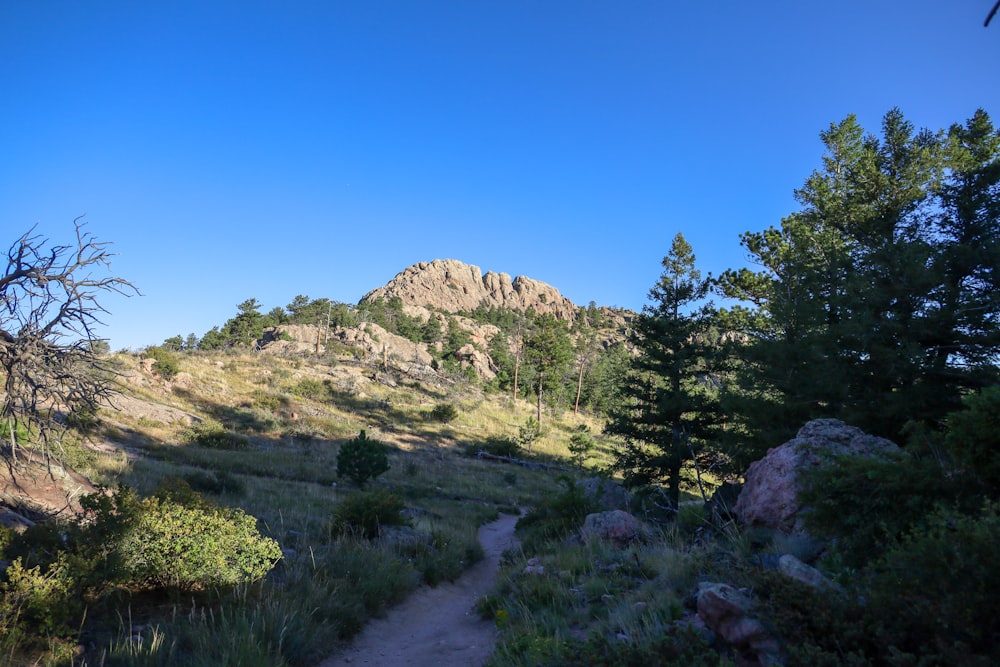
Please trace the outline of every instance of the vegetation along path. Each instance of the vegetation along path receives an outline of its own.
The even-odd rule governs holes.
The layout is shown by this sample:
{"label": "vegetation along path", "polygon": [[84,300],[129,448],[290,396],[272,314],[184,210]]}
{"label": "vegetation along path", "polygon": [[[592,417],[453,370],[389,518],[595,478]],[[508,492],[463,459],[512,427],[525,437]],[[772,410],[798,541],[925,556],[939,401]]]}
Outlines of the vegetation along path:
{"label": "vegetation along path", "polygon": [[346,665],[465,667],[483,665],[492,653],[496,635],[494,622],[481,619],[474,609],[476,601],[482,596],[492,591],[499,562],[503,551],[517,544],[514,532],[517,516],[501,515],[501,519],[480,527],[478,535],[484,551],[484,558],[454,582],[420,589],[382,618],[372,621],[345,652],[324,661],[320,667],[342,667]]}

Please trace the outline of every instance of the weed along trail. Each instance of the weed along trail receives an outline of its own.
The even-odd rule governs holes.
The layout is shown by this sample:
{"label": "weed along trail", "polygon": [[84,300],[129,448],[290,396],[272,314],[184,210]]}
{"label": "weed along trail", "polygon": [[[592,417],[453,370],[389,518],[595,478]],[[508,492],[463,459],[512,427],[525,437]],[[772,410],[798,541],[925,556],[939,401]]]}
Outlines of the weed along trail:
{"label": "weed along trail", "polygon": [[478,535],[484,550],[484,558],[454,582],[419,589],[403,602],[389,611],[385,617],[371,621],[345,651],[324,661],[319,667],[336,667],[365,665],[392,667],[397,665],[416,667],[481,667],[492,653],[496,637],[494,622],[481,619],[474,609],[475,602],[482,596],[492,591],[501,555],[504,550],[517,544],[514,529],[518,516],[502,515],[500,519],[480,527]]}

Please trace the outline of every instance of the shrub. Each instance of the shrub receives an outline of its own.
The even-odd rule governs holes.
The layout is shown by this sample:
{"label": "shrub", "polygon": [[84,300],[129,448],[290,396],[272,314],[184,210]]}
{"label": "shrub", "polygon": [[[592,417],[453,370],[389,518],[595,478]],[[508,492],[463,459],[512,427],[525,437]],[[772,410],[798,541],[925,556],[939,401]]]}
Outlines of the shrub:
{"label": "shrub", "polygon": [[806,472],[799,498],[809,510],[804,516],[807,531],[819,537],[834,540],[836,556],[846,565],[855,568],[862,566],[879,551],[880,546],[894,539],[923,519],[936,502],[954,497],[955,491],[934,459],[898,455],[885,459],[845,456],[836,458],[832,463]]}
{"label": "shrub", "polygon": [[443,423],[449,423],[458,417],[458,410],[453,403],[442,403],[437,405],[431,410],[430,415],[431,419]]}
{"label": "shrub", "polygon": [[976,517],[948,509],[935,510],[924,525],[911,531],[874,562],[867,600],[872,616],[880,627],[878,635],[882,650],[909,658],[896,664],[1000,664],[1000,570],[996,566],[996,549],[1000,541],[1000,505],[991,503]]}
{"label": "shrub", "polygon": [[179,362],[177,356],[165,348],[158,346],[149,346],[144,353],[145,357],[153,359],[154,363],[152,367],[161,377],[168,380],[173,378],[179,373]]}
{"label": "shrub", "polygon": [[303,398],[318,401],[326,400],[330,398],[331,394],[331,386],[329,381],[322,381],[314,379],[305,378],[289,389],[290,392]]}
{"label": "shrub", "polygon": [[186,439],[190,442],[206,448],[231,450],[244,449],[250,444],[245,436],[226,430],[221,423],[211,420],[207,420],[193,426],[184,433]]}
{"label": "shrub", "polygon": [[141,501],[140,510],[133,525],[122,535],[121,542],[117,545],[124,573],[130,582],[156,587],[167,586],[190,590],[219,585],[229,586],[261,579],[282,556],[278,542],[260,535],[254,518],[235,508],[190,507],[152,496]]}
{"label": "shrub", "polygon": [[366,431],[362,429],[357,437],[344,443],[338,452],[337,459],[337,474],[342,477],[346,477],[362,488],[370,481],[390,469],[386,447],[382,442],[366,437]]}
{"label": "shrub", "polygon": [[508,437],[496,436],[490,436],[484,441],[480,443],[471,442],[465,448],[466,454],[470,456],[477,456],[480,451],[496,456],[501,456],[515,458],[521,454],[521,446],[514,440]]}
{"label": "shrub", "polygon": [[398,496],[381,490],[370,492],[356,493],[347,497],[334,508],[332,522],[333,532],[339,534],[358,532],[369,539],[379,536],[381,526],[394,525],[407,525],[408,523],[401,513],[405,508],[405,504]]}
{"label": "shrub", "polygon": [[68,637],[74,633],[76,621],[83,608],[80,599],[80,585],[74,575],[74,569],[67,554],[60,552],[53,561],[46,566],[25,567],[21,558],[14,559],[3,574],[6,580],[0,586],[0,621],[10,621],[24,629],[36,628],[45,636]]}
{"label": "shrub", "polygon": [[1000,387],[995,386],[986,388],[980,393],[968,396],[964,400],[967,409],[948,415],[948,431],[945,437],[945,443],[954,461],[964,468],[964,472],[979,480],[987,493],[995,497],[1000,493]]}
{"label": "shrub", "polygon": [[575,485],[569,476],[560,476],[559,481],[564,485],[564,490],[546,501],[540,506],[532,510],[517,522],[517,531],[522,534],[522,541],[527,552],[539,549],[546,540],[560,539],[580,528],[588,514],[596,511],[596,507],[585,495],[582,488]]}

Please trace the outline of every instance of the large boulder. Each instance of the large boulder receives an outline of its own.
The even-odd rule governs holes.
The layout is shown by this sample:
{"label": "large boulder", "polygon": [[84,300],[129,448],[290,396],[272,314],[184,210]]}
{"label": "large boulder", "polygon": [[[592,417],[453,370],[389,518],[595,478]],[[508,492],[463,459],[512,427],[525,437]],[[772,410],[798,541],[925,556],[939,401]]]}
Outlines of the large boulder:
{"label": "large boulder", "polygon": [[801,487],[802,471],[825,464],[831,456],[846,455],[869,457],[884,457],[901,450],[897,445],[886,439],[866,434],[862,430],[835,419],[818,419],[805,424],[793,439],[768,451],[764,458],[750,465],[744,476],[745,482],[734,509],[739,520],[748,527],[773,529],[786,533],[804,533],[802,523],[802,510],[797,497]]}
{"label": "large boulder", "polygon": [[580,532],[583,542],[588,543],[597,540],[609,541],[619,548],[623,548],[640,537],[640,525],[638,519],[624,510],[613,510],[604,512],[593,513],[586,516],[584,524]]}

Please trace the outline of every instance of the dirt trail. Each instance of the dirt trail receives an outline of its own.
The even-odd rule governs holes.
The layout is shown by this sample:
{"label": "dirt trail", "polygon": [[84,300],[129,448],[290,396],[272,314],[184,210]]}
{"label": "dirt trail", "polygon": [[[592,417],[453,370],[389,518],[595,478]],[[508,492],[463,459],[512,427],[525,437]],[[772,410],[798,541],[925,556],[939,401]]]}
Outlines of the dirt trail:
{"label": "dirt trail", "polygon": [[518,517],[502,514],[499,520],[481,527],[478,534],[485,553],[484,558],[455,581],[432,588],[423,586],[400,604],[389,611],[386,617],[371,621],[344,652],[325,660],[319,667],[369,666],[450,667],[481,667],[492,653],[496,637],[494,623],[480,619],[473,608],[477,599],[493,589],[500,556],[504,550],[517,544],[513,531]]}

